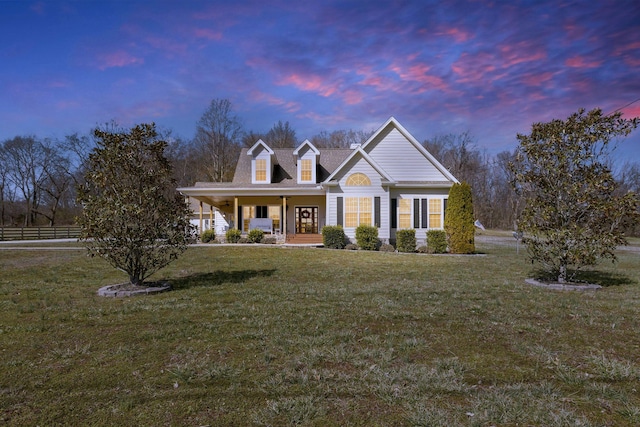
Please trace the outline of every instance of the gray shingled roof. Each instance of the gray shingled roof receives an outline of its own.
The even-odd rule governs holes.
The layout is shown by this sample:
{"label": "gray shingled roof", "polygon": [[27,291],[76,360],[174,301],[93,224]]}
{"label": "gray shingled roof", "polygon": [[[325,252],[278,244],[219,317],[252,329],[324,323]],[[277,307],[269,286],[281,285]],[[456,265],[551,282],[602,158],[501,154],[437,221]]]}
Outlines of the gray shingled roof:
{"label": "gray shingled roof", "polygon": [[[273,149],[276,159],[272,179],[272,186],[283,187],[301,187],[310,186],[310,184],[297,184],[296,162],[296,158],[293,154],[294,148],[279,148]],[[333,173],[336,169],[351,153],[352,149],[319,149],[320,153],[319,162],[317,166],[317,176],[318,182],[322,182]],[[251,156],[247,155],[248,148],[243,148],[240,154],[231,186],[227,183],[224,187],[229,187],[244,186],[251,183]]]}

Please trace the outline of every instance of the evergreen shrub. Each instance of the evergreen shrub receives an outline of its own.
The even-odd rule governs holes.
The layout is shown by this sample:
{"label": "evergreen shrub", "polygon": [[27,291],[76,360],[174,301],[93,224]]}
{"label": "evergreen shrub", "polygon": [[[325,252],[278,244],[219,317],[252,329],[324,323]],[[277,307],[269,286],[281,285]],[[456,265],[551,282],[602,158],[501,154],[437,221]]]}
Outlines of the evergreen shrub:
{"label": "evergreen shrub", "polygon": [[206,243],[212,242],[215,238],[216,237],[215,230],[211,229],[208,229],[203,232],[201,236],[201,242]]}
{"label": "evergreen shrub", "polygon": [[378,238],[378,230],[376,227],[367,225],[361,225],[356,228],[356,241],[359,248],[363,250],[376,250],[380,247],[380,242]]}
{"label": "evergreen shrub", "polygon": [[427,233],[427,250],[429,253],[433,253],[437,254],[442,253],[446,253],[447,247],[447,243],[446,234],[444,230],[429,230]]}
{"label": "evergreen shrub", "polygon": [[238,243],[241,237],[242,237],[242,233],[239,229],[231,228],[226,232],[225,238],[227,243]]}
{"label": "evergreen shrub", "polygon": [[416,252],[416,240],[415,229],[403,229],[396,232],[396,243],[398,252]]}
{"label": "evergreen shrub", "polygon": [[343,229],[339,224],[335,226],[324,226],[322,230],[323,242],[325,248],[336,249],[343,249],[346,245],[346,236]]}
{"label": "evergreen shrub", "polygon": [[449,249],[451,253],[462,254],[470,254],[475,252],[474,236],[475,230],[474,226],[472,196],[470,184],[464,183],[453,185],[450,190],[445,215],[444,227],[447,237]]}
{"label": "evergreen shrub", "polygon": [[260,229],[256,228],[252,229],[251,229],[247,235],[247,239],[252,243],[260,243],[262,240],[264,236],[264,232]]}

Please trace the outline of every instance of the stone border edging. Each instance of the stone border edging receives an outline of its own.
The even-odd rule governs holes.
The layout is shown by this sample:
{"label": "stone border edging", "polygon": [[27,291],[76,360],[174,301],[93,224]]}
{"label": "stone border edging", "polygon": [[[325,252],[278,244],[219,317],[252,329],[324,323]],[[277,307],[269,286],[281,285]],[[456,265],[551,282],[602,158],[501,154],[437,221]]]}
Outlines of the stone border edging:
{"label": "stone border edging", "polygon": [[138,289],[130,290],[132,289],[121,289],[121,288],[130,286],[128,283],[104,286],[97,291],[98,296],[109,297],[124,297],[142,295],[146,295],[164,292],[171,290],[171,285],[167,282],[160,282],[159,286],[142,287]]}
{"label": "stone border edging", "polygon": [[529,278],[524,281],[527,283],[534,286],[543,287],[554,290],[584,291],[589,290],[597,290],[602,288],[602,286],[594,284],[571,284],[551,283],[547,283],[541,282],[531,278]]}

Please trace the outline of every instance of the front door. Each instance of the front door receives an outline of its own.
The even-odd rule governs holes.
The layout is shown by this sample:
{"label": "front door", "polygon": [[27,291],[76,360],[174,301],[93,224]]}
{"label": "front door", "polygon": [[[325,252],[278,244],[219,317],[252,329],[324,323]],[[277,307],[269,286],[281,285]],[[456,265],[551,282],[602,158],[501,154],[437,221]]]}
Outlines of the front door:
{"label": "front door", "polygon": [[318,207],[296,207],[295,210],[296,234],[318,234]]}

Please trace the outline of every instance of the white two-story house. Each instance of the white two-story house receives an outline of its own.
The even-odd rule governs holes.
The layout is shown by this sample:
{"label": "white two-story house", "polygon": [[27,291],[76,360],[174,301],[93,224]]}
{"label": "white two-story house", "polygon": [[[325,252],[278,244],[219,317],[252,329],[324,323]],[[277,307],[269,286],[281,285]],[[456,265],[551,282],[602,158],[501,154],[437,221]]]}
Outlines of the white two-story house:
{"label": "white two-story house", "polygon": [[215,207],[223,214],[230,227],[238,228],[245,232],[256,227],[275,234],[282,234],[290,238],[301,235],[319,235],[324,225],[342,225],[347,236],[354,240],[356,227],[365,224],[377,227],[379,237],[383,242],[394,241],[396,230],[414,228],[418,241],[425,241],[428,229],[443,229],[446,201],[450,187],[458,181],[392,116],[365,143],[346,149],[320,149],[307,140],[295,148],[283,149],[270,148],[267,142],[259,140],[250,148],[242,150],[232,182],[222,183],[197,182],[195,186],[178,189],[181,193],[200,202],[201,210],[203,204]]}

